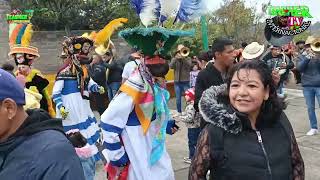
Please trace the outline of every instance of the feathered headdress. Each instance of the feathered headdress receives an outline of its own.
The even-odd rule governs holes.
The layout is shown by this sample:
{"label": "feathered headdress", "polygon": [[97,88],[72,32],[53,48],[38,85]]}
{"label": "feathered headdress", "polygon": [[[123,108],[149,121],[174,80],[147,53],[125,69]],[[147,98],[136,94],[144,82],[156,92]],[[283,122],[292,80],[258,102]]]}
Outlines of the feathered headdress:
{"label": "feathered headdress", "polygon": [[193,36],[195,32],[194,30],[189,31],[177,30],[173,30],[167,29],[160,27],[153,27],[149,28],[137,27],[138,28],[128,29],[124,30],[119,33],[119,36],[125,39],[131,46],[136,48],[142,51],[143,54],[147,56],[153,56],[155,55],[166,56],[174,44],[179,38],[179,37],[186,36]]}
{"label": "feathered headdress", "polygon": [[115,30],[116,30],[124,25],[123,24],[128,22],[128,19],[124,18],[117,18],[119,19],[115,19],[110,22],[101,30],[97,33],[93,31],[90,35],[87,34],[89,38],[91,38],[94,42],[94,44],[96,48],[95,50],[97,54],[101,55],[105,54],[108,50],[110,48],[115,48],[109,45],[112,44],[113,44],[111,40],[110,39]]}
{"label": "feathered headdress", "polygon": [[200,12],[200,8],[204,7],[202,5],[202,3],[205,1],[201,0],[181,0],[181,1],[178,12],[175,19],[175,23],[178,19],[179,20],[183,22],[186,22],[191,21],[194,16],[195,18],[197,14],[196,13]]}
{"label": "feathered headdress", "polygon": [[101,30],[97,33],[95,39],[94,38],[95,44],[96,46],[103,45],[109,40],[114,31],[118,29],[119,27],[123,26],[123,24],[128,22],[128,19],[124,18],[117,18],[119,19],[115,19],[110,22]]}
{"label": "feathered headdress", "polygon": [[131,4],[134,8],[144,26],[149,27],[156,20],[158,20],[158,24],[162,25],[161,24],[170,17],[175,17],[175,22],[177,21],[188,22],[202,14],[206,12],[206,0],[131,0]]}
{"label": "feathered headdress", "polygon": [[9,39],[10,51],[8,55],[13,55],[19,53],[24,54],[28,54],[36,57],[40,57],[38,50],[36,47],[30,46],[32,36],[33,32],[32,28],[32,24],[23,24],[11,23],[9,26]]}

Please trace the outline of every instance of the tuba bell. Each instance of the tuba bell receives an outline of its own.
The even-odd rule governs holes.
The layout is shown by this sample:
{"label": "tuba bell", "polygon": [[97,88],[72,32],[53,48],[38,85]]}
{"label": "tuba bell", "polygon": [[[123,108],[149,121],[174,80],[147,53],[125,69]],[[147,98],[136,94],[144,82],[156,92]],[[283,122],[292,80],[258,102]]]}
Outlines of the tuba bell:
{"label": "tuba bell", "polygon": [[312,50],[315,52],[320,52],[320,38],[315,38],[311,44],[312,45],[310,45]]}
{"label": "tuba bell", "polygon": [[182,48],[181,48],[180,52],[181,56],[185,57],[189,56],[190,52],[190,49],[188,47],[184,47]]}

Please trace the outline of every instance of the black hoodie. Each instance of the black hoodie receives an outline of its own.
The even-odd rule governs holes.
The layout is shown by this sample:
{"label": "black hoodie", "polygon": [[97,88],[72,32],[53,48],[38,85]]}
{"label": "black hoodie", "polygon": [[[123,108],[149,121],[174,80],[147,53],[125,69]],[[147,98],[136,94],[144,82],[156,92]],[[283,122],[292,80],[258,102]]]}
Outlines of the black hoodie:
{"label": "black hoodie", "polygon": [[75,152],[73,147],[65,136],[62,125],[62,121],[59,119],[51,119],[49,114],[43,110],[31,110],[27,112],[29,116],[13,135],[6,141],[0,144],[0,179],[21,180],[19,179],[28,180],[38,180],[42,179],[51,180],[67,180],[75,179],[80,180],[84,179],[82,167],[79,159]]}

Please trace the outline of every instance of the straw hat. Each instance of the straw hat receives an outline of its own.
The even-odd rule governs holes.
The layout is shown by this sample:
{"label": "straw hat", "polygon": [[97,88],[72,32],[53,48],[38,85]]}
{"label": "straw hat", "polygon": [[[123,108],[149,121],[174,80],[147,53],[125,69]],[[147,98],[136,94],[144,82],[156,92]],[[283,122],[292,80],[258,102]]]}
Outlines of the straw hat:
{"label": "straw hat", "polygon": [[242,53],[243,58],[249,60],[254,59],[260,56],[264,51],[264,45],[260,45],[260,44],[256,42],[253,42],[251,43],[245,47],[245,48]]}

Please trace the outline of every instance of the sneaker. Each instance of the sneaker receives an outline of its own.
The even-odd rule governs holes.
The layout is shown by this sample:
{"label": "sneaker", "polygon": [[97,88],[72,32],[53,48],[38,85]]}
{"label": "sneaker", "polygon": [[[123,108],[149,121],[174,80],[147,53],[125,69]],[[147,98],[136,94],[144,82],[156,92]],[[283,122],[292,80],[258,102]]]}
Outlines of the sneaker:
{"label": "sneaker", "polygon": [[306,135],[310,136],[315,135],[318,133],[318,129],[310,129],[307,133]]}
{"label": "sneaker", "polygon": [[284,96],[286,95],[282,94],[277,93],[278,98],[284,99],[286,97]]}
{"label": "sneaker", "polygon": [[185,163],[190,164],[191,164],[191,159],[187,157],[185,157],[183,158]]}

